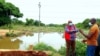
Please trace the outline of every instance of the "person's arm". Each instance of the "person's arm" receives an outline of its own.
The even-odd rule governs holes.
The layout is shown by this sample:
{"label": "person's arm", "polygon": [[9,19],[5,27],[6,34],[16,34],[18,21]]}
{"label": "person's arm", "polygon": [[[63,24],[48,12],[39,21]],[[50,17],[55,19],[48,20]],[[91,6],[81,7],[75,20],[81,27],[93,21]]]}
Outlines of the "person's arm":
{"label": "person's arm", "polygon": [[75,25],[73,25],[74,29],[74,30],[71,31],[74,33],[78,32],[78,30]]}
{"label": "person's arm", "polygon": [[69,31],[68,27],[65,28],[66,32],[70,33],[74,33],[78,32],[78,29],[74,26],[76,25],[71,26],[76,29],[70,30]]}
{"label": "person's arm", "polygon": [[71,32],[75,33],[78,32],[78,29],[76,29]]}
{"label": "person's arm", "polygon": [[91,32],[89,34],[85,34],[82,30],[79,30],[82,35],[89,39],[90,37],[91,39],[91,36],[95,33]]}
{"label": "person's arm", "polygon": [[69,33],[69,34],[73,32],[72,30],[69,30],[66,26],[65,31]]}

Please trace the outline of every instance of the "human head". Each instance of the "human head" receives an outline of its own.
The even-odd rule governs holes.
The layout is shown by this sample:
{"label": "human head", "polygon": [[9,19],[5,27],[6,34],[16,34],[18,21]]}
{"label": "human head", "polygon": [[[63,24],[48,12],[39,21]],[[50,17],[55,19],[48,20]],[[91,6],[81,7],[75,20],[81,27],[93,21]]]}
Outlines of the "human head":
{"label": "human head", "polygon": [[72,26],[73,24],[71,20],[69,20],[68,23],[69,26]]}
{"label": "human head", "polygon": [[90,22],[91,24],[95,24],[96,23],[96,19],[95,18],[91,18]]}

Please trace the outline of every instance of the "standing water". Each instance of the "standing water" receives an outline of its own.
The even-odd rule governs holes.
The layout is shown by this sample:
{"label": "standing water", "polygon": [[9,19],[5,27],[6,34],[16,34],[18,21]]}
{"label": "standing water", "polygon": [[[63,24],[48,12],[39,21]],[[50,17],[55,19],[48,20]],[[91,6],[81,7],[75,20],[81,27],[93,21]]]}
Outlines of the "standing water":
{"label": "standing water", "polygon": [[[55,49],[59,49],[61,46],[65,46],[65,41],[63,37],[62,39],[62,34],[60,33],[54,32],[52,33],[40,33],[40,42],[42,42],[46,44],[55,48]],[[22,41],[22,44],[20,45],[20,49],[24,49],[24,50],[30,45],[34,45],[38,44],[38,33],[34,33],[34,36],[22,36],[17,38]]]}
{"label": "standing water", "polygon": [[[15,49],[28,50],[26,49],[30,46],[28,45],[33,45],[33,46],[37,44],[38,44],[38,33],[32,33],[35,35],[31,36],[27,36],[25,35],[15,38],[12,39],[8,38],[4,39],[0,39],[0,49]],[[58,50],[61,46],[65,46],[65,40],[62,36],[64,35],[62,33],[54,32],[50,33],[40,33],[40,42],[42,42],[48,45],[53,47],[54,48]],[[79,40],[81,39],[76,39]]]}

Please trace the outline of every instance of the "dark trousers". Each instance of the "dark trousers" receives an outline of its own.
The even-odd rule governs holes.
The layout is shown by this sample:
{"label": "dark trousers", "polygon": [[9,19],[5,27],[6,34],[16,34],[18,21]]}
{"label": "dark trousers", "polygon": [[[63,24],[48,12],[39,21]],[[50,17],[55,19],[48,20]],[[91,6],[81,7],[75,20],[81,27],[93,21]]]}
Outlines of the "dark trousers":
{"label": "dark trousers", "polygon": [[95,55],[93,56],[100,56],[100,46],[97,46],[95,51]]}
{"label": "dark trousers", "polygon": [[88,45],[87,48],[87,56],[94,56],[95,52],[96,46]]}
{"label": "dark trousers", "polygon": [[[71,56],[69,55],[75,56],[75,40],[66,40],[66,53],[67,51],[66,56]],[[70,51],[71,51],[71,52],[70,53]]]}

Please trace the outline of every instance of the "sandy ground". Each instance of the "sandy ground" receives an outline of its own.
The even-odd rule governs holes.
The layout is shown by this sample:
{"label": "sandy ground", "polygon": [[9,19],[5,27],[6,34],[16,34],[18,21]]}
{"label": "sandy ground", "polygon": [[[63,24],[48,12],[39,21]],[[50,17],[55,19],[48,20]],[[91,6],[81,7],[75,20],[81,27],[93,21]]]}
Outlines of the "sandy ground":
{"label": "sandy ground", "polygon": [[9,33],[9,30],[4,29],[0,29],[0,36],[5,36],[8,31]]}
{"label": "sandy ground", "polygon": [[[9,30],[7,29],[0,29],[0,36],[5,36],[8,31],[9,33]],[[15,32],[13,33],[21,32],[16,30],[12,30],[10,30]]]}

